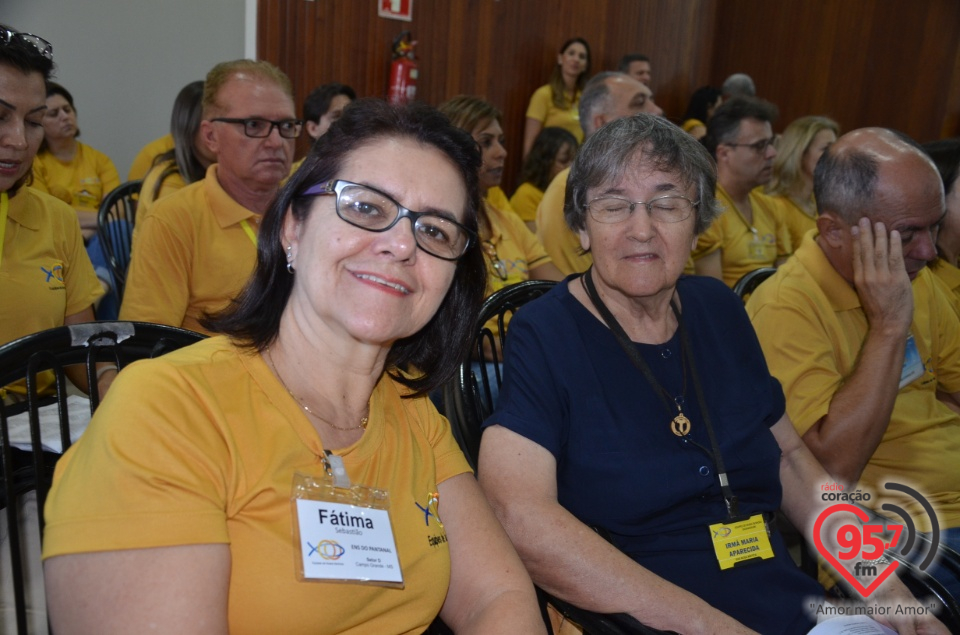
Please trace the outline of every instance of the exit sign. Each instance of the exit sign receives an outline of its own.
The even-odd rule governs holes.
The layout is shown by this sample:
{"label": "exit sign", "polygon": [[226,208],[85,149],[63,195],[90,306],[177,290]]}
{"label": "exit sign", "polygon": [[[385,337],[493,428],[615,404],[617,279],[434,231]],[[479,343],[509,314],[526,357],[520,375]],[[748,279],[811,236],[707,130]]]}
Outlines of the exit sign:
{"label": "exit sign", "polygon": [[413,0],[378,0],[378,15],[381,17],[408,21],[412,21],[412,10]]}

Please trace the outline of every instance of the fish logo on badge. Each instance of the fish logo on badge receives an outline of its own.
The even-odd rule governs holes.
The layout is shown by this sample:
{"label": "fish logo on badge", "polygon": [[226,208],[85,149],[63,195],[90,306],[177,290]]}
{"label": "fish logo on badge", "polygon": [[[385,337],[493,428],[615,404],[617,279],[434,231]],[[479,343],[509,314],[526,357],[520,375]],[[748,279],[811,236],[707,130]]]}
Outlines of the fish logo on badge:
{"label": "fish logo on badge", "polygon": [[331,540],[322,540],[315,546],[311,545],[308,541],[307,545],[310,549],[308,557],[315,553],[325,560],[337,560],[345,554],[345,548],[335,541]]}

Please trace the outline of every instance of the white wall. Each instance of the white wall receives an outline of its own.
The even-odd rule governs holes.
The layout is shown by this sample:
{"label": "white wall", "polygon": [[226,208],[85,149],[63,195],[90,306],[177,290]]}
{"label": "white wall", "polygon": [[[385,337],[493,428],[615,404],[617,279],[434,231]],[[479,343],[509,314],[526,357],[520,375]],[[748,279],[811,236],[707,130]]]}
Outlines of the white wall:
{"label": "white wall", "polygon": [[215,63],[255,55],[256,0],[0,0],[0,22],[44,38],[52,42],[57,81],[74,94],[83,141],[111,156],[124,181],[135,154],[146,143],[168,132],[171,107],[178,91],[189,82],[203,78]]}

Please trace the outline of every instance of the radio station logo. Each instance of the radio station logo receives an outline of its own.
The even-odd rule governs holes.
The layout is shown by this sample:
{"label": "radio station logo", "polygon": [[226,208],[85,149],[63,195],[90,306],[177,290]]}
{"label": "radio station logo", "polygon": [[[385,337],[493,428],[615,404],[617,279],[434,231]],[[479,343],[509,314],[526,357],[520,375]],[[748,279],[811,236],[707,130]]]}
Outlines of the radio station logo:
{"label": "radio station logo", "polygon": [[[818,551],[837,573],[866,598],[873,593],[901,565],[896,556],[906,559],[918,543],[914,521],[904,509],[892,503],[885,503],[880,507],[884,511],[897,516],[901,520],[885,519],[879,522],[865,510],[851,503],[870,500],[870,494],[861,494],[858,489],[854,494],[843,493],[843,485],[833,484],[822,488],[829,491],[821,496],[825,500],[851,501],[833,504],[822,511],[814,524],[814,541]],[[933,563],[939,544],[939,525],[931,504],[916,489],[897,483],[889,482],[884,484],[885,489],[909,495],[922,507],[930,521],[929,546],[917,568],[925,572]],[[825,544],[823,533],[824,524],[830,523],[831,529],[837,522],[842,523],[835,533],[829,534]]]}

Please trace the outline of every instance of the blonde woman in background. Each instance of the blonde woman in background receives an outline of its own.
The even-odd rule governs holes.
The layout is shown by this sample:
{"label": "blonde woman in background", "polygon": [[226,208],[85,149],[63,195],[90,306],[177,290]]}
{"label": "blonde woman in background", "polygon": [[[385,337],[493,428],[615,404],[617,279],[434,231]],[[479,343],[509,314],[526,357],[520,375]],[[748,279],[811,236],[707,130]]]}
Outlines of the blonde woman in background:
{"label": "blonde woman in background", "polygon": [[839,125],[829,118],[820,116],[806,116],[793,121],[785,130],[777,147],[777,153],[773,165],[773,176],[766,188],[766,193],[779,199],[783,203],[784,215],[794,249],[798,247],[804,235],[810,230],[816,228],[816,205],[813,193],[813,172],[818,160],[828,146],[835,141],[840,133]]}

